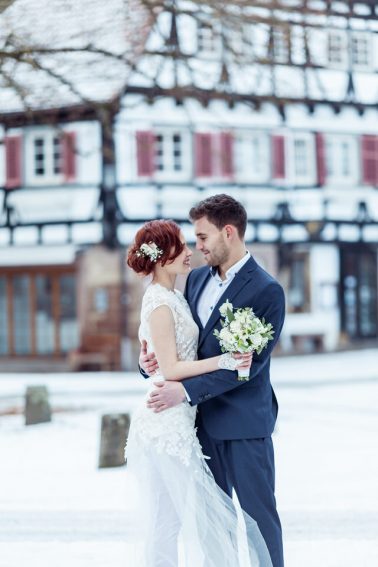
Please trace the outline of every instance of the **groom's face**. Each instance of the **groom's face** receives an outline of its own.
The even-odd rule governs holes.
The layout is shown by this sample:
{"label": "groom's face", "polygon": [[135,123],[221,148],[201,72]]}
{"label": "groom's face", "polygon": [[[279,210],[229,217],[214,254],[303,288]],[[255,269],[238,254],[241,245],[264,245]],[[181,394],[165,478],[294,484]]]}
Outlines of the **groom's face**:
{"label": "groom's face", "polygon": [[203,217],[193,222],[196,236],[196,248],[201,251],[204,256],[205,260],[209,266],[218,266],[227,262],[230,253],[226,238],[223,230],[220,230],[205,217]]}

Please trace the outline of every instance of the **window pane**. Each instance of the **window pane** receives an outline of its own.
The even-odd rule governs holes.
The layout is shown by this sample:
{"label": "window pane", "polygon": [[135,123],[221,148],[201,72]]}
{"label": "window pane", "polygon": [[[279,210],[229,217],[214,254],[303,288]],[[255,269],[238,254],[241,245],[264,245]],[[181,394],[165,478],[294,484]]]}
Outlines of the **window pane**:
{"label": "window pane", "polygon": [[164,139],[162,135],[156,135],[155,140],[155,144],[156,152],[155,156],[156,164],[155,162],[156,168],[159,172],[160,171],[164,170]]}
{"label": "window pane", "polygon": [[346,142],[342,142],[341,147],[341,175],[346,176],[350,175],[350,157],[349,144]]}
{"label": "window pane", "polygon": [[333,145],[331,142],[327,142],[326,145],[326,167],[327,175],[330,176],[334,174],[333,159],[334,159],[333,154]]}
{"label": "window pane", "polygon": [[43,138],[36,138],[34,141],[34,169],[35,175],[45,175],[45,146]]}
{"label": "window pane", "polygon": [[50,354],[54,352],[54,324],[52,310],[52,280],[49,276],[39,275],[35,278],[36,292],[36,349],[38,354]]}
{"label": "window pane", "polygon": [[181,135],[179,134],[174,134],[173,137],[173,156],[174,170],[177,171],[181,171],[182,169],[182,144]]}
{"label": "window pane", "polygon": [[275,28],[273,31],[273,56],[275,61],[282,62],[287,62],[289,58],[289,48],[290,44],[287,30],[279,28]]}
{"label": "window pane", "polygon": [[305,262],[305,258],[294,258],[291,265],[290,281],[289,292],[288,296],[290,305],[294,311],[298,311],[302,310],[305,306],[306,302],[306,283]]}
{"label": "window pane", "polygon": [[352,60],[353,64],[358,65],[363,65],[365,66],[369,64],[369,43],[367,38],[358,37],[354,37],[352,40]]}
{"label": "window pane", "polygon": [[62,172],[62,142],[61,138],[57,137],[54,137],[53,142],[53,168],[54,174],[58,174]]}
{"label": "window pane", "polygon": [[307,146],[305,140],[298,139],[294,141],[295,157],[295,174],[298,176],[304,176],[308,174],[307,167]]}
{"label": "window pane", "polygon": [[13,276],[13,312],[14,334],[14,348],[16,354],[30,354],[31,350],[30,329],[30,299],[29,295],[30,285],[30,280],[29,276]]}
{"label": "window pane", "polygon": [[8,354],[8,327],[7,306],[7,302],[6,277],[0,277],[0,355]]}
{"label": "window pane", "polygon": [[333,33],[330,33],[328,37],[328,58],[329,62],[334,63],[343,63],[343,51],[344,47],[343,43],[343,39],[341,35]]}
{"label": "window pane", "polygon": [[257,136],[252,139],[252,163],[253,169],[256,173],[260,173],[262,168],[262,162],[261,147],[260,140]]}
{"label": "window pane", "polygon": [[63,353],[77,347],[79,342],[78,337],[78,329],[76,311],[76,282],[74,274],[68,274],[60,277],[60,349]]}
{"label": "window pane", "polygon": [[215,52],[217,47],[217,41],[218,35],[216,31],[209,25],[203,24],[199,24],[197,32],[197,43],[198,51],[203,52]]}

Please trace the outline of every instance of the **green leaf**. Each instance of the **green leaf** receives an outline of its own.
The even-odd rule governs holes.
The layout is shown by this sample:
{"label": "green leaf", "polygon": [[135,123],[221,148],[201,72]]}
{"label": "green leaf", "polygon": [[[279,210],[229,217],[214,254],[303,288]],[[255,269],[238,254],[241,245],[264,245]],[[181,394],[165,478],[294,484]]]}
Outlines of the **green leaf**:
{"label": "green leaf", "polygon": [[227,317],[230,322],[234,321],[235,317],[233,313],[230,309],[227,309],[226,314]]}

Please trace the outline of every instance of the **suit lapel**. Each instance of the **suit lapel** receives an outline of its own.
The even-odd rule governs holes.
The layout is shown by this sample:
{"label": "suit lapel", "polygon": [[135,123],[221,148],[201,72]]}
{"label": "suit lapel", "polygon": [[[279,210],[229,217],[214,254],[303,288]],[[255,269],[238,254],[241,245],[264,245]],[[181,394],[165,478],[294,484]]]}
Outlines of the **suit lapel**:
{"label": "suit lapel", "polygon": [[197,283],[190,305],[190,307],[193,317],[199,328],[202,332],[203,327],[202,323],[198,315],[197,307],[200,296],[207,282],[210,277],[210,270],[204,270],[200,276]]}
{"label": "suit lapel", "polygon": [[236,275],[228,287],[221,296],[215,306],[209,319],[200,335],[199,346],[201,345],[207,336],[215,327],[220,317],[219,307],[228,299],[232,303],[236,297],[243,289],[252,276],[252,272],[256,269],[257,265],[254,259],[251,257]]}

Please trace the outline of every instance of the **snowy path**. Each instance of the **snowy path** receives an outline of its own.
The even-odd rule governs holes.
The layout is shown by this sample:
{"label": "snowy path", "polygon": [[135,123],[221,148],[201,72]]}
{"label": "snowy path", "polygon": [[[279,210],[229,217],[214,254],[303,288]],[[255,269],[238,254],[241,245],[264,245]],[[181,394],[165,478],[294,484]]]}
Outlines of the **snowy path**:
{"label": "snowy path", "polygon": [[[92,567],[127,567],[127,538],[130,522],[127,512],[133,494],[128,485],[126,467],[97,470],[99,432],[101,415],[108,411],[131,411],[141,396],[145,385],[135,376],[115,375],[68,377],[2,375],[0,379],[0,409],[19,405],[26,383],[48,383],[54,405],[77,410],[54,414],[53,423],[24,428],[21,415],[0,417],[1,484],[0,489],[0,567]],[[284,530],[286,567],[375,567],[378,563],[378,456],[376,452],[378,428],[378,351],[362,351],[331,356],[275,359],[273,365],[273,378],[280,405],[279,422],[274,436],[277,474],[277,499]]]}

